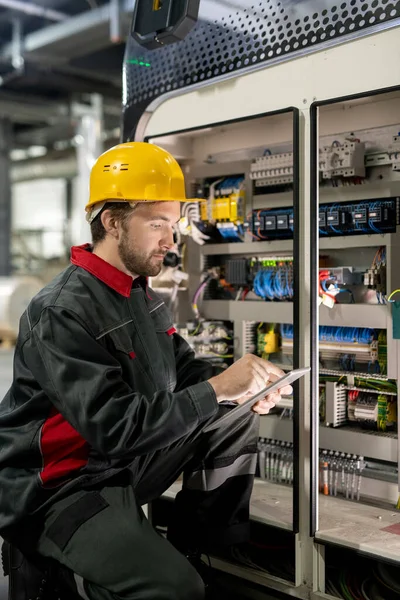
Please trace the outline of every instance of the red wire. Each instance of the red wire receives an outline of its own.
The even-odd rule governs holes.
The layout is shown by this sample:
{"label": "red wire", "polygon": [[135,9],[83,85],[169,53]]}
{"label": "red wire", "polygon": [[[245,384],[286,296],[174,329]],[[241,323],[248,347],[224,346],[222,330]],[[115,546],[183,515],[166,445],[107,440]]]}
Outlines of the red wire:
{"label": "red wire", "polygon": [[319,272],[319,295],[322,296],[324,295],[332,299],[335,304],[336,302],[336,297],[322,289],[322,281],[326,281],[330,279],[330,274],[328,270],[324,270]]}

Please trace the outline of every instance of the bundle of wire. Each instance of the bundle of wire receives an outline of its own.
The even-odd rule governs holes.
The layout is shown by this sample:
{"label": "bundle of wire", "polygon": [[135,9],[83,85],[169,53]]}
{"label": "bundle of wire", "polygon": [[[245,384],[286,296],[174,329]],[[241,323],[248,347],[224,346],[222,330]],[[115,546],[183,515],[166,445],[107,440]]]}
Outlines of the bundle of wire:
{"label": "bundle of wire", "polygon": [[224,239],[225,243],[235,243],[243,241],[244,231],[243,225],[240,224],[236,225],[233,223],[220,223],[222,224],[217,223],[217,228],[220,234]]}
{"label": "bundle of wire", "polygon": [[292,263],[286,263],[288,264],[283,263],[276,267],[269,267],[260,269],[256,274],[253,283],[253,289],[256,295],[266,300],[274,301],[275,300],[287,301],[293,299]]}
{"label": "bundle of wire", "polygon": [[[382,246],[377,251],[374,257],[373,261],[371,265],[371,271],[379,271],[386,267],[386,247]],[[377,300],[379,304],[388,304],[384,293],[376,291]]]}
{"label": "bundle of wire", "polygon": [[193,297],[192,304],[192,308],[197,319],[200,319],[200,315],[197,303],[200,296],[212,278],[211,275],[207,275],[206,277],[197,289]]}
{"label": "bundle of wire", "polygon": [[378,336],[378,361],[381,374],[387,374],[387,335],[386,330],[381,330]]}
{"label": "bundle of wire", "polygon": [[[335,343],[345,343],[349,344],[353,343],[368,344],[377,339],[377,331],[373,329],[365,328],[338,327],[328,326],[323,326],[319,328],[319,337],[320,341],[323,341]],[[293,325],[285,324],[281,326],[281,334],[284,339],[293,339],[294,333]]]}
{"label": "bundle of wire", "polygon": [[244,183],[244,176],[239,176],[235,177],[227,177],[220,181],[215,185],[214,192],[215,197],[228,196],[235,193],[239,193],[243,187]]}
{"label": "bundle of wire", "polygon": [[[369,214],[374,211],[378,211],[380,208],[382,211],[382,202],[374,202],[371,204],[366,204],[364,205],[368,207],[367,208]],[[374,231],[376,233],[380,234],[384,233],[380,228],[376,226],[373,220],[369,217],[368,223],[370,230]]]}
{"label": "bundle of wire", "polygon": [[354,296],[352,291],[346,288],[340,288],[336,281],[331,275],[329,270],[319,270],[319,294],[322,298],[324,295],[332,299],[333,302],[336,303],[336,296],[341,293],[346,292],[350,294],[351,299],[351,303],[355,302]]}
{"label": "bundle of wire", "polygon": [[390,381],[386,381],[376,380],[372,378],[366,378],[356,377],[354,381],[356,387],[362,388],[373,389],[378,391],[382,391],[382,393],[389,392],[397,394],[397,386],[395,382]]}

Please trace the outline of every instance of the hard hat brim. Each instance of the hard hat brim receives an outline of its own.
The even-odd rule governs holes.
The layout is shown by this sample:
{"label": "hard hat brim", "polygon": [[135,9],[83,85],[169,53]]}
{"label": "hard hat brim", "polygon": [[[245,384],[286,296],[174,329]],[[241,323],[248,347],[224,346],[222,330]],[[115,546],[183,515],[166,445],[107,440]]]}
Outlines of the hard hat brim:
{"label": "hard hat brim", "polygon": [[185,198],[183,199],[159,199],[151,201],[151,200],[110,199],[95,203],[87,204],[85,208],[86,213],[86,219],[89,224],[95,219],[102,210],[106,204],[110,202],[114,203],[118,202],[123,203],[134,203],[159,202],[172,202],[189,203],[198,202],[202,200],[198,198]]}

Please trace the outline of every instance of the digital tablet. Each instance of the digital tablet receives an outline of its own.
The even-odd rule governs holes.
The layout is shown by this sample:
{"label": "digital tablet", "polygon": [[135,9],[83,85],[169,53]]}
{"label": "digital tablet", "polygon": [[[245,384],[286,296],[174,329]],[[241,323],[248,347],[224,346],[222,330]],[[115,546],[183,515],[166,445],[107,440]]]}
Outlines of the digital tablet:
{"label": "digital tablet", "polygon": [[234,421],[242,415],[251,410],[255,403],[263,399],[268,395],[292,383],[301,377],[305,375],[310,371],[310,367],[303,368],[297,369],[289,372],[275,382],[271,382],[268,386],[241,404],[236,406],[221,417],[208,425],[203,430],[203,432],[209,432]]}

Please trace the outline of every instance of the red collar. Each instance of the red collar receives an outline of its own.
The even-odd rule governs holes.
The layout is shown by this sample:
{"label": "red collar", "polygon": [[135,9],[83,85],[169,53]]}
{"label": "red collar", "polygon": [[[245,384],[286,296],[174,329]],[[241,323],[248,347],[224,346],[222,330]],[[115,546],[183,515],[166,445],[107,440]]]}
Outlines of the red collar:
{"label": "red collar", "polygon": [[135,280],[130,276],[121,271],[91,252],[93,247],[89,244],[85,244],[80,246],[75,246],[71,248],[71,262],[75,265],[83,268],[102,281],[117,292],[125,297],[129,297],[133,286],[141,285],[146,291],[147,285],[147,280],[143,277],[139,277]]}

